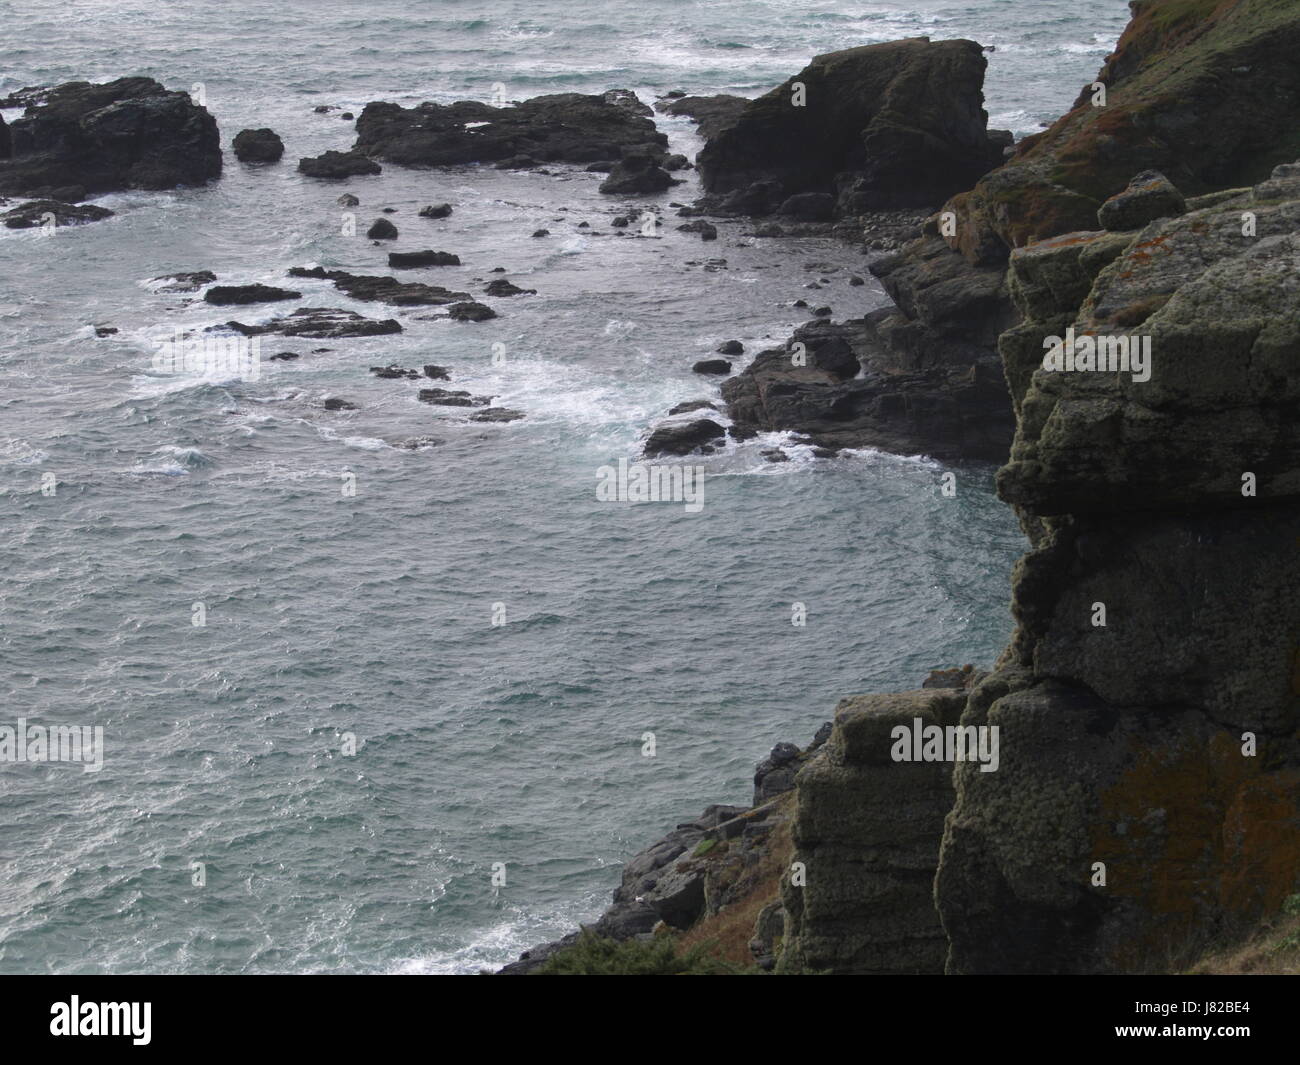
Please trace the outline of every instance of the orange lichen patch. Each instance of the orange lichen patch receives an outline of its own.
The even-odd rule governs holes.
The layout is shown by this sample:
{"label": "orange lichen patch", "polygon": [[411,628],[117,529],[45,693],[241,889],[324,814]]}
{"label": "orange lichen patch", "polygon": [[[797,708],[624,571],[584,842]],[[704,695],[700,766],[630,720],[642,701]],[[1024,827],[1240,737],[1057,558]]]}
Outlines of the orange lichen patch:
{"label": "orange lichen patch", "polygon": [[1135,245],[1128,251],[1125,257],[1126,262],[1133,264],[1134,269],[1125,270],[1118,275],[1121,280],[1127,280],[1133,277],[1136,272],[1136,268],[1146,267],[1154,260],[1157,252],[1161,252],[1165,255],[1173,254],[1167,246],[1170,236],[1165,234]]}
{"label": "orange lichen patch", "polygon": [[1208,745],[1136,750],[1133,764],[1101,798],[1099,817],[1093,832],[1091,860],[1107,864],[1106,895],[1132,902],[1148,919],[1148,941],[1131,944],[1123,963],[1130,968],[1152,958],[1173,956],[1182,944],[1191,944],[1212,925],[1246,924],[1278,911],[1300,882],[1300,771],[1268,768],[1263,756],[1245,757],[1236,738],[1221,732]]}

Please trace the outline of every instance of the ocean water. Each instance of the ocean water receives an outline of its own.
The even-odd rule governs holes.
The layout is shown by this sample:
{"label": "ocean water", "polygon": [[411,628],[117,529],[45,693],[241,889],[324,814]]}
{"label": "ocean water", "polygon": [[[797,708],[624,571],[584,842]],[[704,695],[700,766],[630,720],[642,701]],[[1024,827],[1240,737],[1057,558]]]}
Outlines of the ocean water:
{"label": "ocean water", "polygon": [[[0,763],[0,972],[476,972],[600,913],[628,856],[711,802],[747,802],[753,765],[775,741],[806,742],[844,694],[915,687],[930,668],[992,661],[1009,635],[1008,570],[1024,543],[985,466],[959,466],[956,498],[941,496],[939,463],[862,451],[823,461],[773,435],[690,461],[706,467],[704,509],[597,502],[597,469],[629,458],[675,402],[718,395],[690,366],[730,338],[754,352],[787,336],[802,317],[789,304],[805,296],[847,318],[885,304],[857,249],[823,240],[763,240],[728,222],[713,245],[664,225],[655,237],[615,237],[608,222],[628,204],[598,194],[598,174],[399,170],[335,185],[299,177],[295,159],[352,144],[352,125],[313,106],[478,98],[631,87],[647,101],[671,89],[758,95],[823,51],[906,36],[971,37],[992,46],[986,91],[992,124],[1028,134],[1066,108],[1112,47],[1128,14],[1121,0],[880,4],[798,0],[365,3],[162,5],[132,0],[0,1],[0,95],[26,85],[140,74],[204,95],[228,142],[241,127],[271,125],[287,142],[282,165],[247,169],[227,153],[225,175],[206,189],[105,196],[116,217],[84,228],[0,233],[0,689],[5,723],[102,725],[105,765]],[[479,324],[428,320],[429,311],[353,302],[322,281],[285,281],[287,267],[312,263],[383,274],[387,249],[343,232],[342,191],[359,195],[358,229],[389,216],[402,232],[398,247],[454,250],[465,265],[409,275],[475,292],[498,275],[539,293],[488,301],[501,317]],[[400,319],[402,335],[326,342],[267,338],[259,377],[158,373],[151,363],[160,337],[229,320],[262,321],[301,303]],[[416,401],[417,382],[374,379],[368,366],[445,364],[456,387],[526,413],[515,423],[489,426]],[[304,292],[299,303],[224,310],[156,289],[157,274],[211,268],[224,283],[279,282]],[[689,121],[659,119],[676,151],[700,147]],[[420,205],[448,201],[456,212],[444,222],[416,218]],[[688,202],[699,190],[689,182],[648,203]],[[791,462],[768,464],[759,452],[785,443]],[[328,395],[355,402],[356,411],[324,411]],[[441,443],[412,451],[393,445],[424,435]]]}

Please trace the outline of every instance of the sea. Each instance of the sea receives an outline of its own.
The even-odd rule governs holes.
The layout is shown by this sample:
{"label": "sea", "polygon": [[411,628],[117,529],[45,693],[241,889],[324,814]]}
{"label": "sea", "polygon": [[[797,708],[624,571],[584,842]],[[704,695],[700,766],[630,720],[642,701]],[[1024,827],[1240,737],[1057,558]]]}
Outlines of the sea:
{"label": "sea", "polygon": [[[646,436],[683,400],[719,400],[718,381],[690,369],[728,339],[744,344],[735,370],[808,319],[799,298],[848,319],[887,304],[860,245],[821,238],[761,238],[747,222],[722,222],[716,243],[676,230],[672,207],[700,194],[694,171],[661,198],[611,199],[583,168],[402,170],[335,183],[302,177],[296,159],[350,146],[363,105],[631,89],[647,104],[667,92],[763,94],[822,52],[906,37],[971,38],[989,47],[986,94],[991,126],[1030,135],[1068,108],[1111,50],[1129,15],[1123,0],[916,0],[910,4],[787,0],[469,0],[170,4],[141,0],[0,0],[0,97],[21,87],[142,74],[199,98],[219,121],[226,168],[207,188],[104,195],[113,219],[54,231],[0,231],[0,726],[103,729],[102,763],[0,761],[0,973],[475,973],[600,914],[629,856],[712,803],[747,803],[755,764],[778,741],[806,744],[844,695],[916,688],[931,668],[992,664],[1010,634],[1009,569],[1026,542],[993,488],[993,467],[858,450],[823,459],[776,433],[683,461],[704,467],[704,505],[598,500],[600,468],[638,460]],[[377,217],[399,227],[398,247],[451,250],[464,265],[408,274],[474,293],[501,276],[537,294],[488,299],[499,317],[474,324],[347,298],[324,281],[286,279],[292,265],[386,274],[386,251],[363,235]],[[158,369],[160,344],[235,318],[256,324],[300,305],[344,308],[401,322],[400,335],[326,341],[265,337],[256,371],[219,365]],[[302,300],[227,309],[162,289],[161,274],[210,269],[226,284],[289,284]],[[488,397],[525,417],[496,425],[415,398],[434,383]],[[228,149],[237,130],[267,125],[286,141],[280,165],[244,166]],[[615,236],[613,216],[648,204],[664,214],[652,235]],[[369,366],[446,366],[450,382],[377,379]],[[702,144],[689,119],[657,117],[674,150],[692,157]],[[449,219],[419,218],[422,205],[452,203]]]}

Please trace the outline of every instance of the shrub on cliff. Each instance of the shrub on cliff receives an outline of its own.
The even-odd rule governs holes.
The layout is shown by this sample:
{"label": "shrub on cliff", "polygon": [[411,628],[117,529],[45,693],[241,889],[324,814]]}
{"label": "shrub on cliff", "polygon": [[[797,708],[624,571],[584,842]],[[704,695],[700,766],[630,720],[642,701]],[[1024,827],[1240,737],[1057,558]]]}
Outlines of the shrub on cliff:
{"label": "shrub on cliff", "polygon": [[695,946],[680,954],[675,941],[669,937],[659,937],[651,941],[629,940],[621,942],[598,936],[585,929],[573,945],[557,952],[537,972],[541,975],[736,975],[757,973],[756,969],[745,969],[708,956],[706,944]]}

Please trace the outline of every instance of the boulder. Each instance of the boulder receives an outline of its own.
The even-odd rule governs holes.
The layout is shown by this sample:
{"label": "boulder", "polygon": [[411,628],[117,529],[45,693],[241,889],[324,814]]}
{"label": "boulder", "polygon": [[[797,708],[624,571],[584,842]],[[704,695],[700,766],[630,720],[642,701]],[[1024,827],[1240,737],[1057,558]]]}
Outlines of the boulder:
{"label": "boulder", "polygon": [[423,207],[418,213],[418,216],[433,219],[440,219],[448,217],[452,214],[453,208],[449,203],[444,203],[439,205],[431,205]]}
{"label": "boulder", "polygon": [[491,308],[479,302],[471,300],[453,303],[448,309],[448,315],[452,320],[461,321],[481,322],[497,317],[496,312]]}
{"label": "boulder", "polygon": [[1104,201],[1098,211],[1098,223],[1102,229],[1114,231],[1137,230],[1158,219],[1186,213],[1186,202],[1182,194],[1170,181],[1157,171],[1149,170],[1136,175],[1124,190]]}
{"label": "boulder", "polygon": [[692,368],[694,373],[709,375],[725,375],[730,373],[733,365],[725,359],[709,359],[696,362]]}
{"label": "boulder", "polygon": [[674,184],[674,180],[669,173],[656,164],[652,156],[636,154],[627,156],[620,160],[599,187],[599,191],[606,194],[640,195],[661,192]]}
{"label": "boulder", "polygon": [[216,121],[204,107],[194,104],[187,92],[170,92],[151,78],[132,77],[101,84],[70,82],[47,91],[40,106],[29,104],[25,113],[8,127],[12,147],[8,157],[0,160],[0,195],[47,195],[53,190],[75,185],[84,190],[80,197],[128,189],[167,189],[182,185],[201,185],[221,173],[221,149]]}
{"label": "boulder", "polygon": [[644,447],[644,454],[648,457],[663,455],[684,456],[705,447],[715,446],[725,439],[725,430],[720,424],[709,419],[700,419],[685,423],[672,423],[658,427],[651,434]]}
{"label": "boulder", "polygon": [[233,152],[241,162],[271,163],[279,161],[284,154],[284,146],[280,137],[270,128],[243,129],[235,137],[232,143]]}
{"label": "boulder", "polygon": [[399,234],[395,225],[387,219],[376,219],[367,231],[366,237],[376,240],[388,240],[397,239]]}

